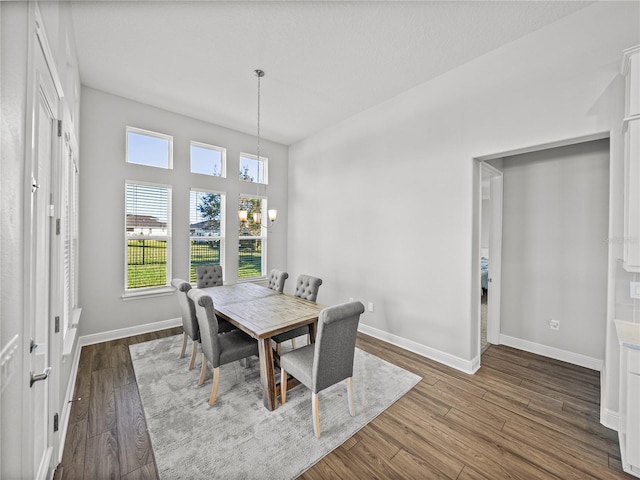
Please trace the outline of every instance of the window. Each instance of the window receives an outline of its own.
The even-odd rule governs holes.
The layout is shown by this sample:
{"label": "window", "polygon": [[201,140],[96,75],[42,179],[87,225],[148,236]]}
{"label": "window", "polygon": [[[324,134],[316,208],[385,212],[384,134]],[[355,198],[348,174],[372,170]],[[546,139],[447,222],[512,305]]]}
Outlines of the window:
{"label": "window", "polygon": [[242,153],[240,155],[240,167],[239,178],[244,181],[263,184],[267,184],[267,158],[260,156],[260,158],[254,155]]}
{"label": "window", "polygon": [[247,221],[240,224],[239,233],[239,253],[238,278],[243,279],[256,278],[265,276],[266,262],[266,229],[261,224],[262,211],[267,212],[266,199],[255,197],[241,196],[239,202],[239,210],[247,210]]}
{"label": "window", "polygon": [[126,269],[125,290],[129,290],[158,287],[168,285],[170,281],[171,223],[171,187],[136,183],[126,183]]}
{"label": "window", "polygon": [[191,172],[199,174],[222,177],[226,177],[226,149],[219,147],[195,142],[191,142],[190,156],[191,160]]}
{"label": "window", "polygon": [[[79,215],[78,211],[79,199],[79,173],[77,163],[72,145],[67,133],[64,144],[64,156],[62,164],[60,181],[61,190],[60,230],[62,245],[62,279],[63,297],[61,330],[65,339],[69,330],[77,324],[79,315],[78,296],[78,253],[79,249],[78,238],[78,223]],[[65,345],[70,342],[65,341]]]}
{"label": "window", "polygon": [[222,260],[224,256],[224,195],[219,193],[197,191],[191,190],[190,195],[190,233],[190,283],[196,283],[196,267],[202,265],[223,265]]}
{"label": "window", "polygon": [[162,134],[131,127],[127,127],[126,156],[126,161],[130,163],[148,166],[158,167],[168,169],[172,169],[172,155],[173,151],[172,144],[173,139],[172,136]]}

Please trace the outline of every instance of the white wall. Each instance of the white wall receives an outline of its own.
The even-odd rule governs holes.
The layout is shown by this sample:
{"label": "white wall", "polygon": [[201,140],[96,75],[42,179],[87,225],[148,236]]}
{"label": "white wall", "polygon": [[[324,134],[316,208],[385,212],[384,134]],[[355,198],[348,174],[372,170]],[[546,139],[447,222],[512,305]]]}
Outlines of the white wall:
{"label": "white wall", "polygon": [[479,356],[477,337],[478,307],[471,289],[477,287],[477,214],[474,193],[478,173],[473,158],[609,131],[618,153],[623,87],[619,72],[622,50],[639,42],[639,3],[600,3],[593,5],[330,128],[290,147],[289,270],[305,271],[325,279],[318,300],[329,305],[353,297],[375,304],[375,310],[362,316],[362,324],[385,336],[436,358],[468,366]]}
{"label": "white wall", "polygon": [[[503,177],[502,292],[501,299],[501,334],[524,341],[543,345],[603,362],[606,325],[608,232],[609,214],[609,142],[605,139],[504,158]],[[549,319],[560,321],[560,329],[556,331],[549,329]]]}
{"label": "white wall", "polygon": [[[124,211],[124,191],[125,179],[172,185],[173,242],[172,277],[189,279],[189,192],[191,187],[226,192],[226,227],[227,231],[225,283],[237,282],[238,238],[238,197],[240,193],[256,195],[256,185],[239,181],[239,152],[255,153],[256,143],[255,136],[237,132],[89,88],[82,87],[81,140],[82,170],[80,176],[80,273],[82,280],[80,287],[80,301],[83,309],[80,335],[88,335],[135,327],[179,317],[180,311],[174,295],[123,301],[121,297],[124,291]],[[261,144],[261,156],[268,157],[269,181],[266,194],[269,198],[269,208],[278,208],[278,220],[268,233],[268,267],[286,269],[287,190],[287,147],[263,140]],[[173,136],[173,170],[168,170],[125,163],[125,126],[137,127]],[[190,174],[189,149],[191,140],[227,148],[227,179]],[[264,196],[264,186],[259,193]]]}

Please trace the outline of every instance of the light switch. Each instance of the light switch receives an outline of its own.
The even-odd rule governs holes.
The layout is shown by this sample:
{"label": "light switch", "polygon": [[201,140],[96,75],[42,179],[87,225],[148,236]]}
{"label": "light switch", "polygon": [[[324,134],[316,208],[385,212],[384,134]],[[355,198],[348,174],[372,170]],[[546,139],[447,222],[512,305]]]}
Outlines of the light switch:
{"label": "light switch", "polygon": [[630,282],[630,297],[633,299],[640,299],[640,282]]}

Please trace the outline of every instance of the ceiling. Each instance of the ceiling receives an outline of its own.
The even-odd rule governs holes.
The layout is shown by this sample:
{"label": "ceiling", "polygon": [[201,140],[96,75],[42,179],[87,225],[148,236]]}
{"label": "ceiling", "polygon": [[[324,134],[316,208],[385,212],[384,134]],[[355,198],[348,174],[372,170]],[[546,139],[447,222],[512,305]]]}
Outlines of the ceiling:
{"label": "ceiling", "polygon": [[257,79],[252,72],[259,67],[267,73],[261,81],[261,137],[289,145],[514,40],[543,27],[592,3],[577,1],[396,1],[352,2],[330,1],[249,2],[189,1],[73,1],[72,10],[81,79],[84,85],[236,130],[255,135],[257,126]]}

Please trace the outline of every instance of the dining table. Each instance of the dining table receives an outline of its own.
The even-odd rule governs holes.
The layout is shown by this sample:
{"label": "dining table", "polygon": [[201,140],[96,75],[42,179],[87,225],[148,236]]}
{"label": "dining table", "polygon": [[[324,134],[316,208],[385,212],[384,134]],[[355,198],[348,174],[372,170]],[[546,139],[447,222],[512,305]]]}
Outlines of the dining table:
{"label": "dining table", "polygon": [[[261,386],[263,393],[263,404],[270,412],[278,407],[277,399],[280,394],[280,382],[276,382],[276,370],[271,338],[275,335],[309,324],[310,341],[315,342],[318,316],[323,307],[317,303],[287,294],[278,292],[258,284],[246,282],[212,287],[202,288],[213,300],[215,313],[258,341]],[[299,383],[291,381],[287,383],[288,390]]]}

